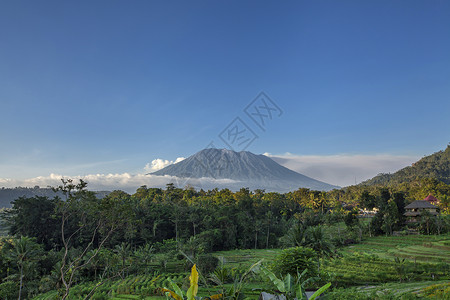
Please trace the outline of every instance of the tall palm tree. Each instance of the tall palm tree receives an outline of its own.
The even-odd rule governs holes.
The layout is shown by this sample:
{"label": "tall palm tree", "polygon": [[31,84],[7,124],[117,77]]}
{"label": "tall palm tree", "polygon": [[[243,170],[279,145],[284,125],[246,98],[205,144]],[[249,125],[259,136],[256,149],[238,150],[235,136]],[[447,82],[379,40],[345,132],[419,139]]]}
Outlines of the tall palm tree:
{"label": "tall palm tree", "polygon": [[16,262],[19,270],[19,294],[18,299],[20,300],[22,292],[23,286],[23,281],[25,274],[26,270],[29,269],[31,263],[39,258],[40,249],[41,251],[39,243],[38,245],[32,238],[22,236],[13,240],[13,248],[10,254],[10,259]]}
{"label": "tall palm tree", "polygon": [[127,244],[123,242],[119,245],[116,245],[114,249],[114,252],[118,255],[121,260],[122,264],[122,279],[125,275],[125,270],[127,262],[131,255],[131,248],[130,244]]}
{"label": "tall palm tree", "polygon": [[297,222],[297,223],[292,226],[288,233],[288,241],[291,245],[292,246],[304,246],[305,244],[306,231],[307,229],[305,225],[300,221]]}
{"label": "tall palm tree", "polygon": [[134,252],[134,255],[139,262],[139,263],[144,269],[146,275],[149,268],[150,263],[153,257],[153,250],[154,252],[153,246],[148,243],[147,243]]}
{"label": "tall palm tree", "polygon": [[310,247],[317,253],[318,261],[318,271],[320,271],[320,258],[332,256],[333,252],[333,247],[332,245],[325,236],[323,230],[321,226],[317,226],[308,228],[305,238],[304,246]]}

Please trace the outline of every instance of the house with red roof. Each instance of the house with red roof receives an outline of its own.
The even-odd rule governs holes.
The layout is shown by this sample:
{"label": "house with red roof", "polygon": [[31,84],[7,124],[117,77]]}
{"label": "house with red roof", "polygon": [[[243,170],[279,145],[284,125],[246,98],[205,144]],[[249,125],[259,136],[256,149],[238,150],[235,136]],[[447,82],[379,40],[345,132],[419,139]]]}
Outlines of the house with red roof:
{"label": "house with red roof", "polygon": [[425,201],[427,201],[432,204],[435,205],[439,203],[439,200],[436,198],[430,193],[424,200]]}
{"label": "house with red roof", "polygon": [[406,222],[409,223],[420,222],[421,216],[424,212],[428,212],[430,215],[435,216],[439,215],[439,208],[428,201],[426,200],[417,200],[406,206],[405,207],[406,213],[405,211],[404,215],[406,218]]}

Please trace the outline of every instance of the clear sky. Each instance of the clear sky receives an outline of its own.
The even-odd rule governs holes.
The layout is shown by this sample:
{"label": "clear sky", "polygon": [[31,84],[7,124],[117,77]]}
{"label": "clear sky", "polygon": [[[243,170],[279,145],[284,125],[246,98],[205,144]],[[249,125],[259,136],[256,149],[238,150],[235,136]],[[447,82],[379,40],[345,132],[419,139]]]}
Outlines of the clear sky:
{"label": "clear sky", "polygon": [[[225,147],[218,136],[238,116],[259,137],[246,149],[255,153],[269,153],[282,156],[290,153],[295,156],[376,155],[420,157],[445,148],[450,140],[450,1],[442,1],[111,1],[1,1],[0,9],[0,179],[21,179],[57,174],[70,175],[142,173],[146,164],[157,158],[170,160],[191,155],[214,141],[216,147]],[[245,113],[244,109],[261,91],[265,92],[283,112],[267,121],[263,131]]]}

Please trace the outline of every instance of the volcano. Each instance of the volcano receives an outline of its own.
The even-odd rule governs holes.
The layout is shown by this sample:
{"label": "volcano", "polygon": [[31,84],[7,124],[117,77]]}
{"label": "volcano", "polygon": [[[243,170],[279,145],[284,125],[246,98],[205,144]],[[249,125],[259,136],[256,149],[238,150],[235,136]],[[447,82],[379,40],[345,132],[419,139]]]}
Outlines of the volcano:
{"label": "volcano", "polygon": [[151,174],[161,176],[167,175],[182,178],[192,178],[199,179],[203,178],[224,179],[230,180],[228,188],[235,190],[243,187],[247,187],[251,189],[263,189],[267,191],[286,192],[295,190],[299,188],[308,188],[314,190],[323,190],[328,191],[339,187],[322,182],[291,170],[279,164],[270,158],[264,155],[259,155],[246,151],[236,152],[231,150],[225,149],[208,148],[200,151],[180,162],[168,166]]}

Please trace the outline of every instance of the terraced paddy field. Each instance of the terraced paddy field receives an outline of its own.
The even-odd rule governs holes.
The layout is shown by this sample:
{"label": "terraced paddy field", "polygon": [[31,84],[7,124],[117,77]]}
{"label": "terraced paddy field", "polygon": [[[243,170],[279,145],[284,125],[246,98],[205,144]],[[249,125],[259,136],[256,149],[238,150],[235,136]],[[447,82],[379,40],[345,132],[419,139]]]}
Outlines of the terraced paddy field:
{"label": "terraced paddy field", "polygon": [[254,249],[252,250],[239,250],[225,251],[215,252],[214,255],[216,256],[228,266],[231,268],[239,267],[240,268],[249,268],[253,264],[263,259],[266,262],[271,262],[281,251],[281,249]]}
{"label": "terraced paddy field", "polygon": [[[403,293],[412,293],[427,297],[433,295],[432,286],[440,285],[445,292],[450,295],[450,288],[448,284],[450,280],[450,234],[438,236],[413,236],[390,237],[379,236],[365,239],[362,243],[339,249],[341,255],[332,259],[322,260],[321,269],[330,276],[326,281],[330,281],[335,291],[337,299],[399,299]],[[160,270],[161,274],[133,276],[107,283],[99,289],[97,299],[141,299],[162,300],[166,297],[158,295],[158,288],[169,286],[168,280],[176,281],[181,286],[188,276],[182,261],[173,261],[168,264],[166,271]],[[254,263],[260,260],[269,263],[280,253],[281,249],[257,249],[255,250],[239,250],[215,252],[213,254],[223,261],[229,269],[246,270]],[[269,291],[273,288],[269,282],[261,280],[261,276],[246,280],[243,291],[250,299],[257,300],[261,291]],[[199,295],[203,297],[217,293],[217,287],[201,285],[199,289]],[[91,283],[79,285],[73,289],[74,299],[83,299],[81,291],[84,289],[89,290]],[[57,292],[51,292],[35,298],[35,300],[53,299]],[[371,298],[373,293],[387,296],[387,298]],[[361,293],[363,298],[354,298],[353,293]],[[80,298],[74,296],[80,290]],[[438,299],[450,299],[444,295]],[[406,261],[395,260],[396,257]],[[345,298],[346,293],[349,297]]]}
{"label": "terraced paddy field", "polygon": [[[421,297],[430,296],[434,296],[432,295],[436,290],[440,290],[445,292],[450,291],[450,281],[425,281],[423,282],[401,283],[390,283],[379,286],[375,286],[360,288],[358,290],[365,293],[374,293],[372,292],[380,293],[391,294],[395,296],[399,296],[403,295],[407,293],[412,293],[418,296],[423,296]],[[446,299],[450,299],[450,294],[448,294]]]}
{"label": "terraced paddy field", "polygon": [[[151,275],[141,276],[130,276],[123,279],[112,281],[107,281],[97,289],[95,295],[91,298],[96,300],[111,299],[147,299],[158,300],[167,299],[161,289],[162,287],[172,289],[169,280],[177,284],[186,292],[187,288],[189,274],[179,273],[177,274]],[[94,287],[93,283],[82,283],[72,288],[69,299],[76,300],[82,300]],[[254,300],[258,299],[259,295],[263,290],[264,285],[260,282],[247,282],[243,288],[242,291],[247,297]],[[204,298],[213,295],[222,293],[221,288],[210,284],[204,284],[204,280],[199,281],[198,296]],[[52,291],[33,298],[33,300],[55,300],[59,299],[58,295],[56,291]],[[229,289],[233,284],[224,284],[224,289]]]}
{"label": "terraced paddy field", "polygon": [[395,259],[395,257],[404,258],[410,261],[433,263],[450,263],[450,234],[446,234],[435,236],[419,235],[414,235],[397,237],[393,236],[381,236],[369,238],[365,240],[360,244],[353,245],[342,249],[341,253],[355,253],[357,252],[369,254],[374,254],[382,258],[391,259]]}
{"label": "terraced paddy field", "polygon": [[428,236],[424,235],[404,236],[399,237],[391,236],[380,236],[365,239],[362,243],[339,249],[342,257],[323,261],[323,269],[332,275],[335,286],[342,286],[347,287],[357,285],[377,285],[389,282],[412,282],[434,280],[450,280],[450,234],[438,236]]}
{"label": "terraced paddy field", "polygon": [[390,283],[374,286],[367,286],[354,288],[338,289],[331,291],[326,295],[325,294],[324,299],[329,300],[339,299],[340,300],[361,300],[384,299],[433,299],[450,299],[450,282],[446,281],[422,281],[424,282],[402,283]]}
{"label": "terraced paddy field", "polygon": [[[398,237],[392,236],[381,236],[366,238],[362,243],[338,249],[339,253],[344,255],[355,254],[374,255],[382,259],[386,259],[390,261],[377,261],[377,263],[382,269],[386,265],[392,266],[392,262],[396,257],[401,258],[411,262],[424,263],[429,263],[450,264],[450,234],[436,236],[418,235],[402,236]],[[239,250],[215,252],[214,255],[223,259],[226,264],[231,267],[249,267],[254,263],[262,259],[266,262],[270,262],[280,253],[281,249],[258,249],[254,250]]]}
{"label": "terraced paddy field", "polygon": [[[245,250],[238,250],[224,251],[214,252],[213,255],[219,258],[220,261],[224,263],[227,267],[232,268],[248,269],[252,265],[260,260],[264,260],[266,262],[271,262],[281,251],[281,249],[247,249]],[[187,275],[189,273],[185,269],[185,265],[184,261],[170,261],[167,265],[165,272],[169,272],[173,273],[180,272],[180,270],[185,270]],[[150,265],[156,269],[160,266],[156,263],[153,263]]]}

